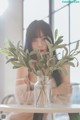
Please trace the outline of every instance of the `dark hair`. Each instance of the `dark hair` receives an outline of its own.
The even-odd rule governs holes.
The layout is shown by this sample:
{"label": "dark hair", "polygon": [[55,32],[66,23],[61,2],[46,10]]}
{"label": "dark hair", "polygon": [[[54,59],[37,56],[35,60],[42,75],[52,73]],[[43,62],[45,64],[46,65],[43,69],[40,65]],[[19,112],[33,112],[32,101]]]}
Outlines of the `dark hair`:
{"label": "dark hair", "polygon": [[[47,36],[51,38],[52,42],[54,43],[52,31],[50,25],[42,20],[36,20],[34,21],[28,26],[26,34],[26,38],[25,43],[24,50],[28,49],[30,52],[32,49],[32,45],[31,47],[32,39],[40,36],[41,34],[40,35],[41,31],[45,37],[46,36],[47,38]],[[61,82],[61,79],[60,81],[61,77],[60,74],[58,70],[55,70],[52,75],[55,79],[58,86]],[[56,55],[55,51],[53,54]]]}
{"label": "dark hair", "polygon": [[30,52],[32,49],[31,45],[32,41],[33,38],[40,37],[41,33],[40,35],[41,31],[45,37],[46,35],[46,37],[49,36],[53,42],[53,38],[52,31],[49,24],[45,22],[42,20],[36,20],[34,21],[28,26],[26,34],[26,38],[25,45],[24,49],[27,50],[25,49],[29,49]]}

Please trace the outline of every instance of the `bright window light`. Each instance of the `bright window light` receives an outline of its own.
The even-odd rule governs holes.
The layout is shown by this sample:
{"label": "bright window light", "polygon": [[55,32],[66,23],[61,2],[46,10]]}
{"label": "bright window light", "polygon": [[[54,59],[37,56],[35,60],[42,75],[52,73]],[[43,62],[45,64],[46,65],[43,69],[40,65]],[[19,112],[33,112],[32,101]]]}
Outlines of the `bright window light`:
{"label": "bright window light", "polygon": [[0,0],[0,16],[3,14],[8,7],[8,0]]}

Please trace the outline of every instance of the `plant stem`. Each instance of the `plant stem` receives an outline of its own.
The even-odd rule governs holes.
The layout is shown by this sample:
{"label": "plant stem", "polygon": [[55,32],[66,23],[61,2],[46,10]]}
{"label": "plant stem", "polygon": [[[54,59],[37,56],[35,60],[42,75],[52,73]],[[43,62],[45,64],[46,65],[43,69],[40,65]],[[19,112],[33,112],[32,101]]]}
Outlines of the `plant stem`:
{"label": "plant stem", "polygon": [[36,105],[37,104],[42,93],[43,92],[47,99],[48,102],[48,100],[45,90],[44,84],[45,83],[41,82],[42,87],[41,87],[39,95],[36,101]]}

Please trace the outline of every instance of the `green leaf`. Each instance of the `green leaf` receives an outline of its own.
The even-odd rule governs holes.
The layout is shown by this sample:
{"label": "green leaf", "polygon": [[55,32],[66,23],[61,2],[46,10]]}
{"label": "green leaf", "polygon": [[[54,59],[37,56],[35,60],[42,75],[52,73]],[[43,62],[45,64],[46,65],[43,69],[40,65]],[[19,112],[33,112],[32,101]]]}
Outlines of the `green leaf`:
{"label": "green leaf", "polygon": [[63,42],[63,38],[62,40],[63,36],[59,36],[55,43],[55,45],[57,45]]}
{"label": "green leaf", "polygon": [[18,62],[14,61],[11,61],[11,62],[14,66],[19,67],[24,66]]}
{"label": "green leaf", "polygon": [[52,45],[53,44],[51,44],[47,41],[46,40],[49,52],[50,58],[53,56]]}
{"label": "green leaf", "polygon": [[55,32],[55,40],[57,37],[58,33],[58,29],[56,29]]}
{"label": "green leaf", "polygon": [[12,48],[8,48],[8,49],[10,52],[12,56],[16,56],[17,58],[16,49]]}
{"label": "green leaf", "polygon": [[79,47],[79,43],[80,41],[77,41],[75,50],[77,50]]}
{"label": "green leaf", "polygon": [[3,54],[7,54],[8,55],[10,53],[9,50],[5,49],[0,49],[0,53]]}
{"label": "green leaf", "polygon": [[68,63],[70,66],[75,67],[75,64],[72,62],[68,62]]}
{"label": "green leaf", "polygon": [[9,40],[8,42],[10,47],[13,48],[15,48],[15,45]]}
{"label": "green leaf", "polygon": [[77,65],[75,66],[79,66],[79,62],[77,58],[75,56],[74,59],[76,59]]}
{"label": "green leaf", "polygon": [[52,45],[53,43],[52,39],[48,36],[47,37],[48,40]]}
{"label": "green leaf", "polygon": [[18,59],[16,58],[12,58],[8,59],[6,63],[13,62],[14,61],[18,61]]}
{"label": "green leaf", "polygon": [[20,41],[18,41],[17,45],[17,49],[21,48],[20,47]]}
{"label": "green leaf", "polygon": [[33,66],[37,61],[33,59],[31,59],[30,61],[29,59],[29,64]]}
{"label": "green leaf", "polygon": [[16,69],[21,67],[23,66],[13,66],[13,69]]}
{"label": "green leaf", "polygon": [[56,62],[55,56],[54,58],[50,58],[47,62],[47,66],[49,67],[50,66],[54,66],[55,64],[55,60]]}
{"label": "green leaf", "polygon": [[19,54],[18,57],[19,62],[24,66],[26,65],[24,61],[23,56]]}

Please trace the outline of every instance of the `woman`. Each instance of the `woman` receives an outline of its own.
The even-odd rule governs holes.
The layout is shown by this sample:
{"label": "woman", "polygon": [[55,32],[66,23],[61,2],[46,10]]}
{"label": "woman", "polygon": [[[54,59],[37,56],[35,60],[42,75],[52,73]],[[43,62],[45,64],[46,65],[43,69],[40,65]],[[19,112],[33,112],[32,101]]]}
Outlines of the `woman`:
{"label": "woman", "polygon": [[[24,50],[28,49],[30,51],[34,49],[38,49],[42,54],[47,50],[47,45],[46,40],[47,40],[46,38],[47,36],[51,38],[52,42],[53,41],[53,37],[51,29],[49,25],[50,24],[48,24],[42,20],[36,20],[32,22],[27,29],[26,38],[24,49]],[[16,97],[19,104],[31,104],[33,101],[33,87],[32,87],[35,82],[36,82],[35,79],[36,81],[36,76],[33,74],[28,72],[28,68],[22,67],[17,70],[16,88]],[[65,102],[67,101],[68,103],[69,95],[70,93],[71,95],[72,88],[70,84],[69,76],[69,72],[66,76],[63,75],[65,74],[63,74],[56,70],[56,71],[53,72],[52,76],[55,80],[56,86],[52,88],[52,94],[56,96],[54,99],[55,102]],[[43,117],[43,120],[47,120],[46,115],[47,114],[36,114],[21,113],[19,114],[15,114],[10,117],[10,120],[27,120],[25,119],[31,120],[38,120],[39,117],[41,118],[39,120],[42,120]],[[70,66],[64,66],[68,72],[69,67]],[[55,52],[52,54],[56,55]],[[37,118],[36,117],[37,115]]]}

